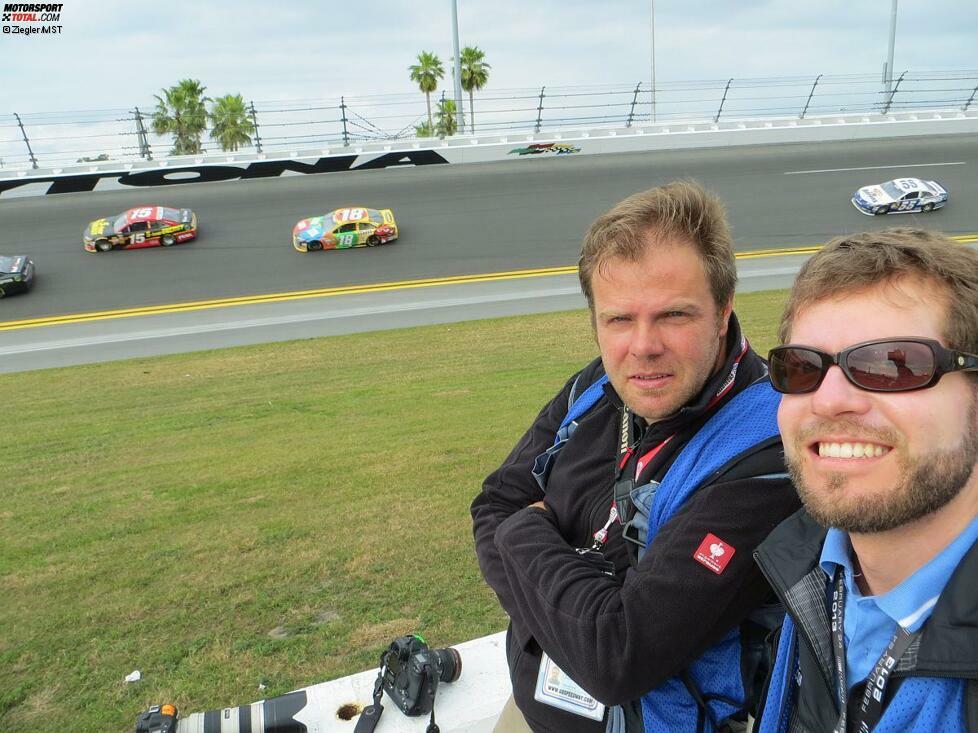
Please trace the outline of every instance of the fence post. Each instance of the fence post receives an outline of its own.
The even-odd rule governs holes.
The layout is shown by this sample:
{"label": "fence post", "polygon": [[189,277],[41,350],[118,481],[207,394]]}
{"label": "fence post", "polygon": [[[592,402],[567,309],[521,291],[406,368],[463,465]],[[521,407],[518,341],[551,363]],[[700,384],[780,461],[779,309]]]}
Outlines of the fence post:
{"label": "fence post", "polygon": [[341,111],[343,130],[343,144],[345,147],[349,147],[349,139],[347,125],[345,98],[341,96],[341,106],[340,104]]}
{"label": "fence post", "polygon": [[31,147],[23,125],[19,116],[17,113],[13,113],[21,130],[23,138],[28,150],[33,169],[38,169],[37,159],[35,157]]}
{"label": "fence post", "polygon": [[975,99],[976,93],[978,93],[978,85],[972,92],[970,97],[962,109],[962,111],[967,111],[972,101]]}
{"label": "fence post", "polygon": [[898,79],[896,84],[891,92],[890,92],[884,108],[881,114],[887,114],[892,104],[893,98],[897,92],[897,91],[907,72],[908,71],[904,71]]}
{"label": "fence post", "polygon": [[535,132],[539,132],[541,127],[542,119],[542,114],[545,86],[543,86],[539,95],[538,116],[536,122],[535,128]]}
{"label": "fence post", "polygon": [[725,101],[728,92],[734,78],[730,78],[727,83],[720,105],[720,106],[714,119],[715,123],[719,121]]}
{"label": "fence post", "polygon": [[141,113],[137,105],[134,109],[134,115],[137,128],[137,135],[140,151],[140,155],[148,160],[152,160],[152,155],[146,131]]}
{"label": "fence post", "polygon": [[258,153],[261,154],[262,150],[261,142],[255,107],[253,100],[250,103],[250,110],[254,131],[255,146]]}
{"label": "fence post", "polygon": [[636,104],[641,84],[640,81],[635,88],[630,110],[627,122],[625,127],[631,127],[634,115],[634,111]]}
{"label": "fence post", "polygon": [[808,109],[818,83],[821,78],[822,74],[820,74],[815,80],[807,100],[804,109],[798,119],[804,119]]}

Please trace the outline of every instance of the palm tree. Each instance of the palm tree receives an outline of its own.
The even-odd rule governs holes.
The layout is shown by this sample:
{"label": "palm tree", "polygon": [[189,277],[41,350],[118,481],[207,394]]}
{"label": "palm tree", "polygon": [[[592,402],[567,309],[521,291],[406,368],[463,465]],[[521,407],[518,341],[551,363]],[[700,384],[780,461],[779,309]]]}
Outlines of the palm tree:
{"label": "palm tree", "polygon": [[490,65],[484,61],[485,53],[476,46],[470,46],[462,49],[460,54],[461,84],[462,88],[469,93],[470,101],[470,132],[475,134],[474,119],[474,109],[473,92],[482,89],[488,80]]}
{"label": "palm tree", "polygon": [[157,107],[153,116],[152,126],[155,134],[171,134],[175,142],[171,153],[176,155],[195,154],[203,152],[201,134],[206,129],[207,115],[205,103],[209,99],[203,96],[205,89],[198,80],[184,79],[168,89],[162,89],[163,97],[156,95]]}
{"label": "palm tree", "polygon": [[429,127],[434,128],[430,100],[430,94],[436,90],[438,81],[444,77],[444,70],[441,60],[432,52],[422,51],[417,58],[418,63],[408,67],[410,74],[410,79],[418,84],[419,88],[426,96]]}
{"label": "palm tree", "polygon": [[455,101],[450,99],[442,98],[439,102],[436,114],[437,119],[436,126],[436,131],[439,137],[453,136],[457,131],[457,110]]}
{"label": "palm tree", "polygon": [[210,137],[218,141],[223,151],[237,151],[241,145],[251,145],[251,136],[255,131],[255,127],[252,121],[248,116],[248,111],[241,95],[227,95],[214,99],[209,114],[211,125]]}
{"label": "palm tree", "polygon": [[415,126],[415,133],[416,137],[434,137],[435,132],[431,124],[427,121],[422,121],[421,123]]}

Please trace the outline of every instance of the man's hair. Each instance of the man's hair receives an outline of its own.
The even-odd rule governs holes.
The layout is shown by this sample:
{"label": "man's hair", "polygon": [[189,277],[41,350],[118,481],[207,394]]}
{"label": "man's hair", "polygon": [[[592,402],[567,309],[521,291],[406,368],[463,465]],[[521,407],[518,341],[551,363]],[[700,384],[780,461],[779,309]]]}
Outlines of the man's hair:
{"label": "man's hair", "polygon": [[731,237],[724,206],[718,197],[691,181],[677,181],[632,195],[595,220],[584,237],[578,268],[582,290],[593,314],[594,308],[592,284],[594,274],[615,258],[637,263],[648,250],[669,240],[674,243],[692,245],[701,257],[713,297],[718,307],[723,308],[733,296],[737,277]]}
{"label": "man's hair", "polygon": [[[935,284],[934,298],[947,306],[943,334],[947,347],[972,353],[978,352],[978,253],[936,232],[910,228],[891,228],[880,231],[841,236],[834,239],[805,263],[795,281],[779,326],[779,338],[782,344],[789,338],[793,322],[800,310],[817,302],[909,278]],[[893,326],[899,332],[898,323]]]}

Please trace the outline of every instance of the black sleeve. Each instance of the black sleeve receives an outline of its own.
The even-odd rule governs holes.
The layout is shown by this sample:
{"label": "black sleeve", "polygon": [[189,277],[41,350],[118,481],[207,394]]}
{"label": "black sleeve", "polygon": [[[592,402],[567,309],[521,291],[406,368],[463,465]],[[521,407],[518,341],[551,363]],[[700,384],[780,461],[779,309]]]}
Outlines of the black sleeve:
{"label": "black sleeve", "polygon": [[[561,539],[551,512],[536,508],[521,509],[502,523],[496,533],[496,545],[514,602],[529,633],[569,676],[604,704],[620,704],[638,697],[680,672],[766,600],[771,592],[752,559],[753,550],[781,520],[793,513],[800,504],[787,478],[741,478],[710,485],[698,490],[660,531],[637,568],[627,573],[623,581],[600,574]],[[735,550],[727,566],[719,575],[693,559],[708,532],[717,536]],[[750,475],[784,472],[779,445],[758,454],[760,466]]]}
{"label": "black sleeve", "polygon": [[574,381],[572,377],[560,393],[546,405],[500,467],[488,476],[471,506],[476,550],[480,569],[487,583],[495,592],[504,610],[513,618],[519,618],[518,608],[513,602],[509,579],[500,559],[495,540],[497,529],[504,520],[533,503],[544,499],[544,494],[531,474],[535,458],[553,445],[557,429],[568,411],[568,398]]}

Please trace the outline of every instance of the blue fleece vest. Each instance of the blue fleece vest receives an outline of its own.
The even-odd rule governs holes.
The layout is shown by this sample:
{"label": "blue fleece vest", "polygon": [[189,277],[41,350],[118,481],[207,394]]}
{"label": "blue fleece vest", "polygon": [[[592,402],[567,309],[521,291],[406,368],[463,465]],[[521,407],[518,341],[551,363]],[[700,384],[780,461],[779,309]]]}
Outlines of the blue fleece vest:
{"label": "blue fleece vest", "polygon": [[[683,448],[656,489],[649,512],[646,547],[650,546],[661,528],[681,509],[687,499],[735,457],[778,434],[777,413],[780,397],[766,380],[752,385],[734,397],[709,420]],[[733,629],[717,644],[692,663],[687,672],[706,702],[710,715],[703,728],[698,728],[700,710],[695,699],[681,679],[675,676],[642,697],[643,720],[646,733],[696,733],[699,729],[709,733],[715,730],[714,721],[720,723],[743,707],[745,695],[741,671],[741,645],[739,629]]]}
{"label": "blue fleece vest", "polygon": [[[885,710],[873,733],[965,733],[967,729],[965,722],[965,696],[966,682],[961,678],[909,677],[904,681]],[[791,616],[786,616],[779,641],[776,660],[770,682],[758,733],[787,733],[791,712],[792,687],[798,666],[797,651],[797,634]]]}
{"label": "blue fleece vest", "polygon": [[[692,494],[734,458],[761,443],[778,435],[777,413],[780,397],[766,380],[754,384],[735,396],[709,419],[683,448],[660,483],[638,487],[632,497],[638,512],[639,525],[647,527],[646,548],[652,543],[660,528],[678,511]],[[712,720],[722,721],[742,708],[745,696],[741,672],[742,654],[739,629],[733,629],[723,639],[694,662],[687,671],[707,703]],[[681,679],[674,676],[642,697],[644,732],[685,733],[711,733],[716,729],[711,720],[706,720],[704,728],[699,727],[701,713],[698,704]],[[603,395],[603,388],[608,379],[606,374],[575,398],[576,384],[572,388],[568,412],[558,430],[551,448],[536,458],[532,474],[544,491],[557,456],[576,429],[577,422]],[[609,719],[609,731],[623,730],[623,720],[613,707]],[[783,473],[769,478],[782,478]]]}

